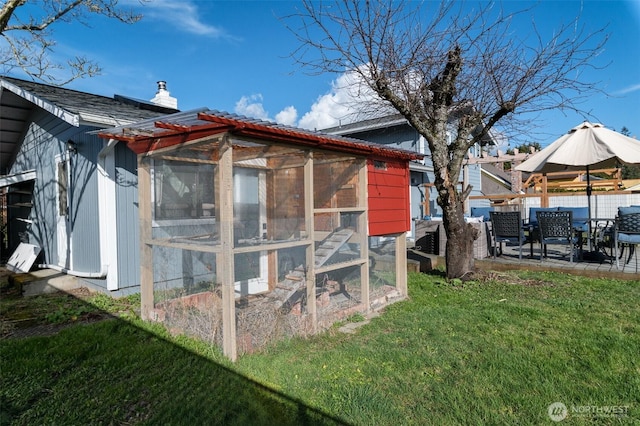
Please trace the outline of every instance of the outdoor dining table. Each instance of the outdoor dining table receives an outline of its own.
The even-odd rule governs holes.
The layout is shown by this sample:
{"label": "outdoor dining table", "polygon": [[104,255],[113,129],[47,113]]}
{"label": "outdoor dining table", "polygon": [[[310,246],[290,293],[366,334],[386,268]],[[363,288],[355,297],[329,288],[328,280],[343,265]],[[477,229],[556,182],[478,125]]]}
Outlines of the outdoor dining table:
{"label": "outdoor dining table", "polygon": [[[592,227],[591,225],[592,234],[588,236],[592,249],[582,255],[585,260],[592,260],[601,261],[608,260],[613,262],[615,255],[615,249],[613,245],[615,220],[615,218],[591,218]],[[610,252],[606,252],[608,248]]]}
{"label": "outdoor dining table", "polygon": [[[538,226],[527,222],[523,224],[523,231],[528,232],[528,239],[530,247],[530,257],[534,258],[533,257],[533,246],[534,242],[538,241],[535,237]],[[581,248],[584,241],[582,238],[582,226],[574,226],[574,230],[579,239]],[[604,238],[604,236],[600,236],[600,240],[596,240],[596,233],[597,229],[592,226],[593,237],[588,235],[587,237],[587,241],[593,241],[595,246],[595,241],[602,241]],[[590,220],[596,223],[599,221],[608,221],[612,223],[616,220],[614,219],[594,218]],[[545,255],[546,257],[546,250]]]}

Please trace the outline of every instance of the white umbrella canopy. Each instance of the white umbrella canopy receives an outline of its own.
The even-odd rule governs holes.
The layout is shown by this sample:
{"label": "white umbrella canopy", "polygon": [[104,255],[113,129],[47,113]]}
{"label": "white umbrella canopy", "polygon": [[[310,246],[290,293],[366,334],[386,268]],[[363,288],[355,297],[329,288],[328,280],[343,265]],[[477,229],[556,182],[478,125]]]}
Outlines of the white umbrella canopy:
{"label": "white umbrella canopy", "polygon": [[631,164],[640,163],[640,141],[606,128],[602,124],[585,122],[575,127],[554,142],[519,165],[514,168],[521,171],[544,173],[571,170],[583,170],[591,168],[607,168],[626,163]]}
{"label": "white umbrella canopy", "polygon": [[[573,128],[567,133],[527,160],[514,168],[516,170],[534,173],[548,173],[560,171],[586,170],[587,182],[587,198],[589,217],[588,228],[589,236],[591,233],[591,188],[589,172],[590,168],[598,169],[616,167],[622,164],[640,164],[640,141],[606,128],[601,124],[586,122]],[[591,241],[588,237],[589,252],[591,249]]]}

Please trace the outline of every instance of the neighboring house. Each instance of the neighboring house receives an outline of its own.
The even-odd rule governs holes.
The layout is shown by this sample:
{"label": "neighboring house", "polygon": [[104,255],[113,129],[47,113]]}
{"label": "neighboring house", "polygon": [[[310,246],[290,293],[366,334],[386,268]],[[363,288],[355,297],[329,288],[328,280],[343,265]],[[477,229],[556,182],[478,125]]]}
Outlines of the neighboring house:
{"label": "neighboring house", "polygon": [[164,82],[160,82],[153,102],[142,101],[117,95],[111,98],[8,77],[0,76],[0,186],[7,209],[6,237],[2,258],[6,260],[21,241],[41,247],[40,263],[79,277],[92,287],[120,294],[130,293],[139,290],[138,205],[136,156],[126,145],[104,140],[89,133],[97,129],[131,123],[177,111],[177,101],[169,95]]}
{"label": "neighboring house", "polygon": [[481,190],[484,196],[485,195],[512,194],[510,173],[506,172],[502,169],[488,163],[486,164],[482,164],[481,169],[482,172],[481,177]]}
{"label": "neighboring house", "polygon": [[409,162],[423,158],[421,154],[355,139],[308,131],[212,110],[187,111],[98,132],[108,142],[118,141],[137,154],[141,260],[141,317],[164,322],[169,328],[220,344],[227,356],[234,360],[238,352],[249,352],[285,335],[313,333],[357,312],[367,313],[407,296],[406,232],[410,229],[409,200]]}
{"label": "neighboring house", "polygon": [[[437,193],[432,184],[435,178],[427,141],[401,115],[397,114],[379,118],[371,119],[321,130],[330,134],[347,136],[372,142],[386,146],[401,148],[424,155],[423,160],[410,162],[409,166],[411,174],[410,187],[411,217],[415,220],[421,219],[427,214],[432,216],[441,215],[442,211],[437,203]],[[460,180],[473,186],[471,195],[482,195],[481,188],[481,167],[477,164],[473,164],[466,167],[461,173]],[[415,228],[412,223],[412,229],[409,235],[410,240],[415,238]]]}

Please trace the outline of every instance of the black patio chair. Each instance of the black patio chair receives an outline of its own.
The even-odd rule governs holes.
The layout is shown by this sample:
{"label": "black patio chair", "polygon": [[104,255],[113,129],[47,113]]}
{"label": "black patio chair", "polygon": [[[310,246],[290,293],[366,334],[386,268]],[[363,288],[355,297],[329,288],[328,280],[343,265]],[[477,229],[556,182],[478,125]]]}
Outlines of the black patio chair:
{"label": "black patio chair", "polygon": [[[640,212],[636,212],[626,213],[620,212],[615,222],[614,235],[614,244],[616,256],[616,265],[619,270],[620,256],[618,255],[619,245],[629,246],[629,254],[625,264],[629,263],[633,255],[636,251],[636,246],[640,244]],[[636,264],[636,274],[638,269],[637,253],[635,256]]]}
{"label": "black patio chair", "polygon": [[577,236],[573,225],[573,216],[571,211],[561,210],[563,211],[537,211],[536,214],[539,230],[539,236],[541,247],[541,252],[540,257],[541,263],[546,253],[546,246],[551,244],[556,245],[568,245],[570,248],[570,262],[573,263],[573,257],[574,249],[581,250],[582,240],[580,236]]}
{"label": "black patio chair", "polygon": [[506,212],[491,211],[490,214],[492,231],[493,247],[493,257],[496,258],[498,246],[502,254],[502,242],[514,242],[518,244],[519,248],[519,259],[522,259],[522,245],[526,243],[520,211]]}

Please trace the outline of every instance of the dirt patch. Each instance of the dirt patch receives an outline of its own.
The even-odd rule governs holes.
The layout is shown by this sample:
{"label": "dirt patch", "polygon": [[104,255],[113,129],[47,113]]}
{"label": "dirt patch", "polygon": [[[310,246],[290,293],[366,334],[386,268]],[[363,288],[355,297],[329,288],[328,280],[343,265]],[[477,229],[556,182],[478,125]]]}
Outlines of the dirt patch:
{"label": "dirt patch", "polygon": [[539,279],[530,279],[518,277],[516,274],[496,271],[489,271],[478,269],[475,271],[465,274],[462,280],[464,282],[470,282],[470,281],[483,283],[492,282],[496,282],[515,285],[530,286],[552,286],[556,285],[552,281]]}
{"label": "dirt patch", "polygon": [[36,336],[51,336],[63,329],[76,324],[100,321],[112,317],[94,306],[88,301],[92,294],[90,290],[86,288],[73,289],[67,292],[56,292],[37,296],[23,297],[21,284],[12,278],[13,274],[4,268],[0,268],[0,339],[29,337]]}

